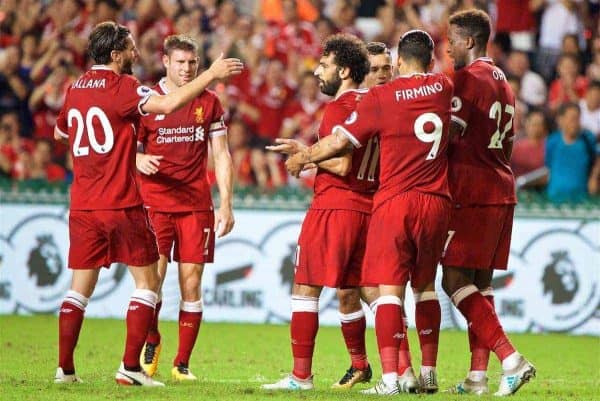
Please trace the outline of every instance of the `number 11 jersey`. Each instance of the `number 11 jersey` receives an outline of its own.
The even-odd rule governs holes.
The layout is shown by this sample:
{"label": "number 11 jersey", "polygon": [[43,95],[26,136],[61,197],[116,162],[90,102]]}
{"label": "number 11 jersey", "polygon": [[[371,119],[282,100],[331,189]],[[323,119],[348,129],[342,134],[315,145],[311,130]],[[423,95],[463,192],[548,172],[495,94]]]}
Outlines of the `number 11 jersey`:
{"label": "number 11 jersey", "polygon": [[[371,212],[373,195],[378,186],[378,173],[379,149],[377,138],[373,138],[364,148],[353,150],[350,170],[346,176],[339,176],[328,172],[322,169],[318,169],[314,187],[314,197],[310,209],[326,209],[353,210],[367,213]],[[326,105],[323,114],[322,121],[319,128],[319,138],[330,135],[334,126],[343,123],[351,114],[362,97],[367,93],[367,89],[350,89],[337,95],[335,99]]]}
{"label": "number 11 jersey", "polygon": [[122,209],[142,204],[135,182],[136,128],[141,113],[141,107],[152,93],[151,89],[141,85],[137,79],[130,75],[116,73],[105,66],[94,66],[75,81],[67,91],[65,102],[56,121],[56,126],[60,134],[69,140],[69,146],[73,162],[73,183],[71,187],[71,210],[107,210]]}
{"label": "number 11 jersey", "polygon": [[452,139],[449,148],[449,185],[454,203],[461,206],[516,204],[516,199],[514,178],[506,150],[514,138],[513,119],[515,112],[515,101],[514,96],[503,72],[496,66],[490,58],[482,57],[456,72],[455,79],[455,92],[452,101],[452,121],[462,127],[462,133]]}

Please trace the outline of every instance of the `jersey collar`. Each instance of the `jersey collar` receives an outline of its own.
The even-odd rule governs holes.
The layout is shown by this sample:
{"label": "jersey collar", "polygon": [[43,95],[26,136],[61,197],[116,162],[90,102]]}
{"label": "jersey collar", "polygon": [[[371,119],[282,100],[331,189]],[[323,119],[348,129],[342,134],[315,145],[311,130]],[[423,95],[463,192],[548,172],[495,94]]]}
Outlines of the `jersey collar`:
{"label": "jersey collar", "polygon": [[348,89],[343,91],[335,96],[334,100],[337,100],[342,96],[347,93],[352,92],[363,93],[367,93],[369,89],[365,88],[359,88],[357,89]]}

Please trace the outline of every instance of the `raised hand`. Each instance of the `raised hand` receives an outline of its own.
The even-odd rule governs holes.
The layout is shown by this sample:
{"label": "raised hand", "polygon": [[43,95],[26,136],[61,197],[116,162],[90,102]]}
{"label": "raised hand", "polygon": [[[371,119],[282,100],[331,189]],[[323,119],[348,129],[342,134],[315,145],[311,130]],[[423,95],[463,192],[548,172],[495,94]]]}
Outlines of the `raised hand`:
{"label": "raised hand", "polygon": [[236,58],[225,58],[222,52],[217,59],[213,62],[209,68],[209,72],[211,72],[215,79],[224,79],[234,75],[237,75],[241,73],[244,67],[242,61]]}

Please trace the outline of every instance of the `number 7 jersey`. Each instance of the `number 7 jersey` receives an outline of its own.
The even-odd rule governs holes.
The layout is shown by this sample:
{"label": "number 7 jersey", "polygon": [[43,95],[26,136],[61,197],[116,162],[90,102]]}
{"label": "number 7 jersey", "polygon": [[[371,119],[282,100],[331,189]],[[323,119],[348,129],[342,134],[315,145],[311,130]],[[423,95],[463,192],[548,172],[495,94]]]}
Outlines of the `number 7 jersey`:
{"label": "number 7 jersey", "polygon": [[462,127],[462,132],[451,140],[449,148],[449,179],[450,191],[455,204],[462,206],[516,204],[516,199],[514,178],[507,154],[514,136],[513,121],[515,110],[515,98],[503,72],[496,66],[490,58],[478,58],[467,66],[457,71],[454,79],[455,91],[452,101],[452,121]]}
{"label": "number 7 jersey", "polygon": [[136,186],[135,158],[137,141],[135,128],[142,113],[140,107],[145,103],[152,92],[148,87],[143,86],[132,75],[118,74],[104,66],[94,66],[71,85],[67,91],[65,102],[56,121],[56,127],[61,135],[69,140],[69,146],[73,162],[74,179],[71,188],[71,210],[106,210],[121,209],[140,205],[142,201]]}

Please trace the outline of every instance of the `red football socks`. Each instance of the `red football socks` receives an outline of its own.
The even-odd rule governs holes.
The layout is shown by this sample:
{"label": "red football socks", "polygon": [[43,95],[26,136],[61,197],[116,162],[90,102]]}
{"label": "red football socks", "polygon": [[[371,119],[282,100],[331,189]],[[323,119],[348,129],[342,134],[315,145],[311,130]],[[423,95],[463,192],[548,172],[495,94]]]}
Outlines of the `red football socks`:
{"label": "red football socks", "polygon": [[402,315],[402,310],[400,298],[393,296],[381,296],[378,301],[375,327],[383,374],[392,373],[397,373],[398,367],[400,341],[406,337]]}
{"label": "red football socks", "polygon": [[62,368],[65,374],[75,374],[74,361],[74,350],[77,344],[84,317],[84,312],[88,302],[87,298],[77,292],[69,290],[60,308],[59,317],[59,355],[58,366]]}
{"label": "red football socks", "polygon": [[[501,361],[516,351],[508,338],[504,332],[494,309],[486,298],[479,292],[475,286],[467,286],[457,291],[453,296],[453,300],[463,315],[467,319],[468,325],[477,337],[477,340],[486,347],[494,351]],[[455,295],[461,292],[469,295],[457,297]]]}
{"label": "red football socks", "polygon": [[425,292],[420,294],[422,299],[416,303],[416,327],[419,337],[422,356],[422,366],[435,367],[436,365],[439,341],[439,336],[441,320],[441,308],[435,292]]}
{"label": "red football socks", "polygon": [[160,344],[161,340],[161,337],[158,326],[159,319],[159,315],[162,305],[162,300],[157,302],[151,326],[148,332],[146,339],[146,343],[155,344]]}
{"label": "red football socks", "polygon": [[140,354],[146,340],[147,334],[154,316],[154,308],[157,296],[152,290],[136,289],[131,297],[126,318],[127,331],[125,349],[123,360],[124,367],[128,370],[139,371],[141,368],[139,360]]}
{"label": "red football socks", "polygon": [[341,328],[347,349],[350,355],[353,367],[357,369],[364,370],[368,367],[368,362],[366,352],[365,340],[366,322],[365,316],[362,309],[358,311],[348,314],[340,314],[341,322]]}
{"label": "red football socks", "polygon": [[[481,342],[470,327],[468,329],[469,342],[471,354],[471,362],[470,371],[487,371],[489,361],[490,349],[486,347],[486,345]],[[494,299],[493,294],[490,290],[490,295],[486,295],[482,292],[485,298],[490,304],[494,309]]]}
{"label": "red football socks", "polygon": [[312,372],[312,361],[316,337],[318,329],[318,298],[305,296],[294,295],[292,298],[292,317],[290,326],[291,342],[294,365],[292,374],[299,379],[306,379],[310,377]]}
{"label": "red football socks", "polygon": [[398,367],[397,372],[400,376],[404,374],[406,370],[412,366],[410,351],[407,329],[408,329],[408,320],[404,308],[402,310],[402,317],[405,330],[406,334],[404,339],[401,340],[399,347],[398,363]]}

